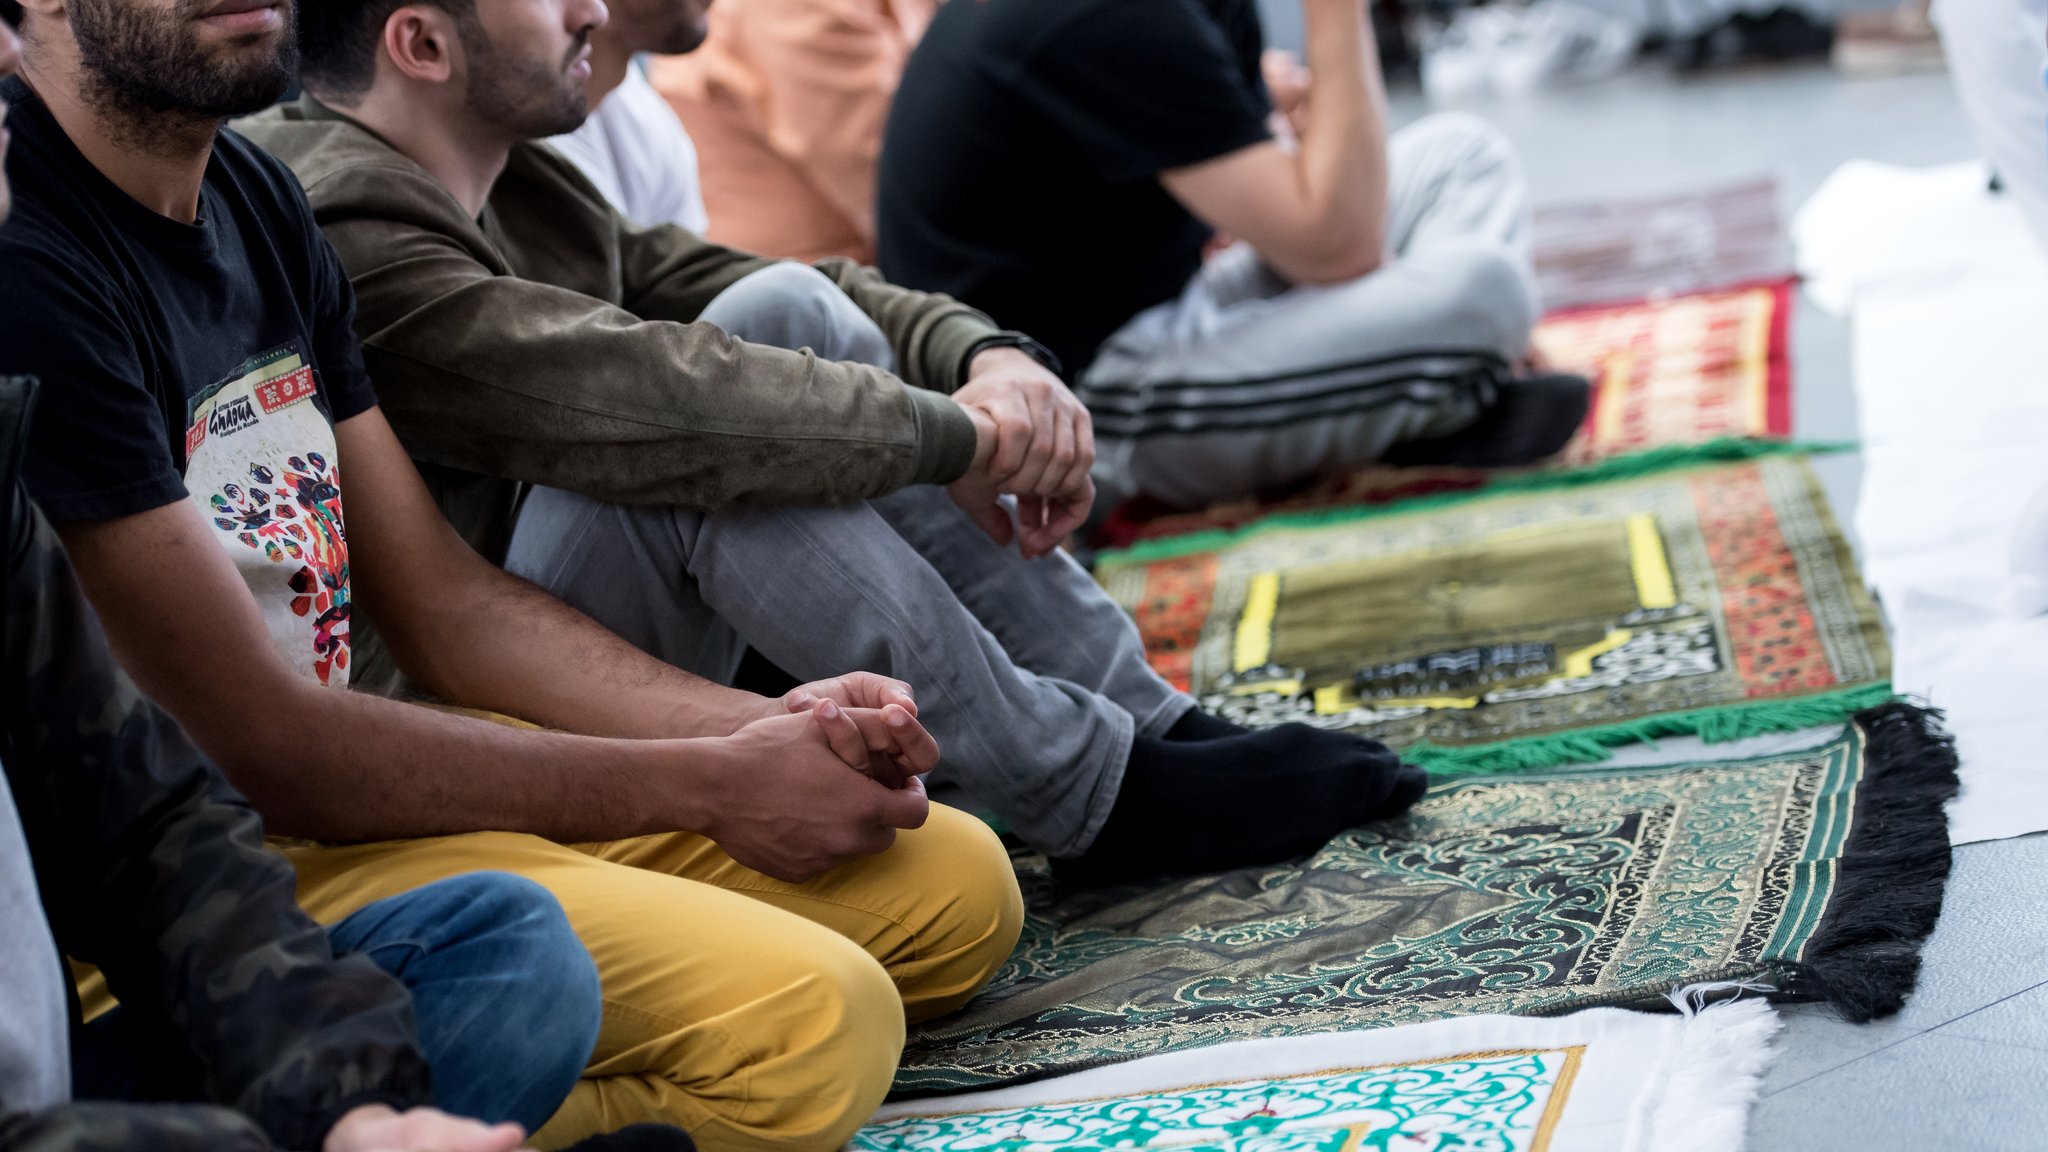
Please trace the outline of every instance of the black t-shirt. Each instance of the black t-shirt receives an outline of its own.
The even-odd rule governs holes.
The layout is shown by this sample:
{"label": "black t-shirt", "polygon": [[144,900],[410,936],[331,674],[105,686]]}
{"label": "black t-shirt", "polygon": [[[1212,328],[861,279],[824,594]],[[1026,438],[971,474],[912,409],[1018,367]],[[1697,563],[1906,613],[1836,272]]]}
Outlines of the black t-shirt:
{"label": "black t-shirt", "polygon": [[1196,270],[1211,231],[1162,189],[1156,174],[1219,157],[1268,138],[1269,103],[1260,74],[1261,33],[1253,0],[956,0],[941,7],[908,65],[889,119],[879,171],[878,246],[881,268],[893,283],[952,294],[1048,344],[1077,375],[1107,336],[1140,311],[1178,295]]}
{"label": "black t-shirt", "polygon": [[[207,436],[192,421],[212,390],[251,371],[253,362],[287,363],[296,355],[311,372],[311,401],[334,422],[357,414],[376,404],[353,331],[353,289],[288,167],[233,132],[222,131],[204,178],[197,222],[189,225],[164,217],[130,198],[86,160],[43,105],[18,79],[0,85],[13,138],[6,165],[16,205],[0,236],[0,369],[42,381],[23,478],[46,515],[56,522],[115,519],[186,498],[184,479],[190,448]],[[231,431],[232,412],[212,421],[214,434]],[[265,394],[290,404],[301,385]]]}
{"label": "black t-shirt", "polygon": [[88,162],[39,100],[14,80],[0,90],[13,109],[7,170],[14,192],[14,214],[0,231],[0,371],[37,376],[43,382],[21,475],[46,514],[57,523],[117,519],[193,498],[255,598],[275,643],[294,670],[323,684],[346,685],[349,660],[349,571],[333,425],[376,404],[353,330],[354,294],[339,260],[319,230],[302,190],[287,167],[231,131],[220,134],[204,177],[195,224],[164,218],[127,195]]}

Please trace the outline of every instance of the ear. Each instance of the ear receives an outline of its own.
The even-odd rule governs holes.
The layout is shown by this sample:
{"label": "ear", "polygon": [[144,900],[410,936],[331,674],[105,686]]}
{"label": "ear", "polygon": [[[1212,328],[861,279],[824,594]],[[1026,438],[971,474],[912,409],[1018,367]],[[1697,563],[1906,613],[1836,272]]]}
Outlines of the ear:
{"label": "ear", "polygon": [[31,14],[44,19],[62,19],[66,16],[67,0],[18,0],[25,14]]}
{"label": "ear", "polygon": [[460,39],[453,19],[442,9],[425,5],[408,5],[394,10],[385,23],[380,43],[384,53],[398,72],[411,79],[433,83],[445,83],[457,73]]}

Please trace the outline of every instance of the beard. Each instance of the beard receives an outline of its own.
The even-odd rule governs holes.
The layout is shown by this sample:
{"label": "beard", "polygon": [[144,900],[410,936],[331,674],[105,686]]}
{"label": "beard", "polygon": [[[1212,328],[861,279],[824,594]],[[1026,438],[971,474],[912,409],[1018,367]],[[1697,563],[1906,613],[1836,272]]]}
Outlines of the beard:
{"label": "beard", "polygon": [[259,111],[276,102],[288,88],[297,70],[296,14],[292,3],[283,4],[285,27],[274,46],[249,45],[209,50],[198,41],[191,19],[207,0],[183,0],[173,10],[146,9],[125,0],[72,0],[70,21],[87,81],[87,95],[96,102],[130,115],[180,113],[210,119],[223,119]]}
{"label": "beard", "polygon": [[474,115],[521,140],[539,139],[575,131],[588,116],[588,98],[582,84],[571,81],[566,70],[588,41],[588,32],[579,35],[567,58],[558,62],[522,59],[500,52],[473,14],[460,22],[461,42],[470,63],[466,83],[466,98]]}

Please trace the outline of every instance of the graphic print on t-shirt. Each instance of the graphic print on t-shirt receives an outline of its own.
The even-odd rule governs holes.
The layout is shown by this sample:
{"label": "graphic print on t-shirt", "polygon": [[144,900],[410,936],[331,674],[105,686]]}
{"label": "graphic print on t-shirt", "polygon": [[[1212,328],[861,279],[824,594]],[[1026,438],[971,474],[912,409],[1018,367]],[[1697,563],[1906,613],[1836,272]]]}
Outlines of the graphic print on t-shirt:
{"label": "graphic print on t-shirt", "polygon": [[292,668],[324,685],[348,686],[350,595],[348,561],[332,426],[314,401],[317,390],[313,370],[295,341],[246,360],[227,379],[204,390],[192,402],[186,428],[186,487],[209,519],[261,609],[272,638]]}

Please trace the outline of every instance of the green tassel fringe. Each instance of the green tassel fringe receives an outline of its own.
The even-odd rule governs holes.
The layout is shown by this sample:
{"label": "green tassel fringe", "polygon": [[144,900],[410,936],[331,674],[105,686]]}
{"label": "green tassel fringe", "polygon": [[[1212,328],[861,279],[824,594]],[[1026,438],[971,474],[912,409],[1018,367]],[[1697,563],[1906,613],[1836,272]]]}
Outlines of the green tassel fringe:
{"label": "green tassel fringe", "polygon": [[1794,731],[1847,721],[1854,713],[1887,703],[1894,698],[1892,685],[1883,682],[1813,695],[1661,714],[1623,723],[1478,745],[1450,747],[1421,744],[1402,750],[1402,758],[1426,769],[1433,776],[1501,774],[1599,762],[1612,758],[1611,748],[1674,736],[1696,736],[1708,743],[1723,743],[1755,736]]}
{"label": "green tassel fringe", "polygon": [[1648,476],[1691,467],[1784,455],[1829,453],[1855,449],[1855,442],[1823,441],[1777,441],[1727,437],[1693,445],[1671,445],[1603,460],[1579,469],[1539,469],[1500,473],[1477,488],[1419,496],[1390,502],[1277,514],[1234,529],[1216,529],[1136,543],[1128,549],[1102,552],[1095,560],[1096,571],[1217,550],[1262,531],[1283,528],[1310,528],[1439,508],[1506,493],[1551,490]]}

